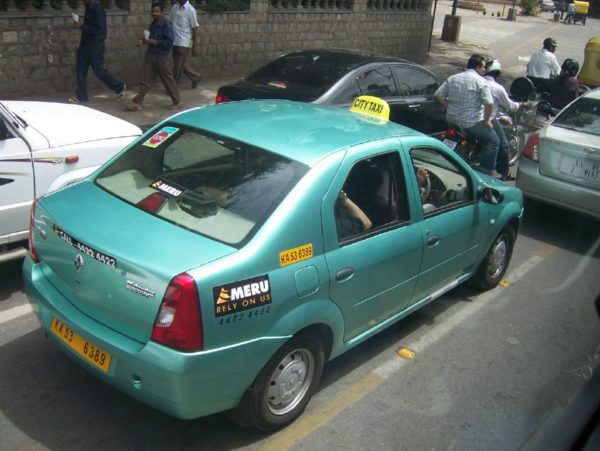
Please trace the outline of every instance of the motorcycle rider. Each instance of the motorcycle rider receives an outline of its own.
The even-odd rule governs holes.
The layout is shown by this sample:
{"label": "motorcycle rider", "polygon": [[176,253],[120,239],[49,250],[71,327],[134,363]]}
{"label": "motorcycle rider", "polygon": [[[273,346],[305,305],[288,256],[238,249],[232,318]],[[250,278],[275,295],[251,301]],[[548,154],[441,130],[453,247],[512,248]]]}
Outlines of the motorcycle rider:
{"label": "motorcycle rider", "polygon": [[509,173],[509,144],[501,124],[497,115],[499,106],[508,111],[515,111],[522,106],[526,106],[526,102],[521,103],[511,100],[505,88],[497,82],[497,78],[501,73],[502,69],[499,61],[493,58],[488,58],[485,63],[486,74],[484,78],[488,83],[494,102],[493,109],[490,118],[492,122],[494,130],[498,136],[500,142],[496,162],[496,170],[500,175],[501,180],[506,181],[515,181],[514,176]]}
{"label": "motorcycle rider", "polygon": [[500,141],[493,128],[490,118],[493,107],[493,99],[488,85],[483,76],[485,72],[485,57],[475,54],[469,58],[465,71],[451,76],[435,91],[434,95],[437,99],[446,109],[446,115],[447,121],[460,127],[470,136],[477,139],[481,143],[483,151],[481,162],[481,168],[486,172],[492,173],[495,169],[496,157]]}
{"label": "motorcycle rider", "polygon": [[579,96],[579,84],[576,77],[579,70],[579,65],[576,60],[568,58],[563,63],[561,67],[561,71],[558,77],[551,82],[550,87],[550,95],[549,102],[553,108],[562,109],[569,103]]}
{"label": "motorcycle rider", "polygon": [[538,90],[547,90],[549,79],[559,74],[560,68],[556,57],[554,53],[557,46],[556,40],[548,36],[543,42],[543,48],[535,52],[531,57],[527,65],[527,76],[533,83]]}

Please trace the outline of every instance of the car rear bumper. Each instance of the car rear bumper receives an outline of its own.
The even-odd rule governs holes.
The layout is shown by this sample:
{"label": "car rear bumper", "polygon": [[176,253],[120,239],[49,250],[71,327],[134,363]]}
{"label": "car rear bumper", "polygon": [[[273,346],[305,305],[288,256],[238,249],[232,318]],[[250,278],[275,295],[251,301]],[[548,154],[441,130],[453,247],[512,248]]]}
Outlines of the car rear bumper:
{"label": "car rear bumper", "polygon": [[[80,312],[71,304],[48,282],[43,273],[43,264],[34,264],[28,255],[23,264],[23,275],[26,294],[43,328],[51,339],[56,342],[67,355],[109,384],[146,404],[175,417],[186,419],[195,418],[231,409],[239,403],[243,394],[263,365],[263,357],[272,355],[288,337],[260,339],[223,348],[193,353],[185,353],[172,350],[151,341],[144,343],[137,342],[97,322]],[[111,363],[106,374],[87,361],[51,332],[51,325],[54,318],[58,319],[80,336],[112,355]]]}
{"label": "car rear bumper", "polygon": [[539,164],[526,158],[520,158],[518,168],[516,186],[521,189],[523,193],[526,197],[562,208],[580,213],[584,215],[600,219],[600,191],[573,184],[539,174]]}

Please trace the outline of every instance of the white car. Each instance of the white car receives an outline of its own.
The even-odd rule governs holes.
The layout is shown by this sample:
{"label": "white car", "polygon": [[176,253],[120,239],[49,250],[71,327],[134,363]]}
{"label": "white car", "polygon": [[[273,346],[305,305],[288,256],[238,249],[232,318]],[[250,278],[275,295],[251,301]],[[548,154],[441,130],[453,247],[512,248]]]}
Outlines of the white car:
{"label": "white car", "polygon": [[33,200],[39,196],[84,178],[141,134],[140,128],[123,120],[84,106],[45,102],[17,101],[0,101],[0,262],[22,257],[26,252],[25,246],[28,234],[30,206]]}
{"label": "white car", "polygon": [[600,88],[582,95],[568,105],[554,118],[550,124],[530,136],[520,158],[517,174],[516,186],[521,189],[525,197],[595,218],[600,220]]}
{"label": "white car", "polygon": [[553,12],[555,9],[555,5],[554,1],[550,0],[542,0],[542,2],[540,4],[540,10],[543,12]]}

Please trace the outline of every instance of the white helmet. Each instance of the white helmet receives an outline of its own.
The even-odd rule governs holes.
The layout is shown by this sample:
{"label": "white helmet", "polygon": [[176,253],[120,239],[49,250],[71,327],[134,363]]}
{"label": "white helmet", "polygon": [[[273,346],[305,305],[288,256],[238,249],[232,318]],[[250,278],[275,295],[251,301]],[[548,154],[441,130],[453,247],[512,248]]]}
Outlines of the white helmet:
{"label": "white helmet", "polygon": [[502,70],[501,65],[499,61],[493,58],[490,58],[486,60],[485,64],[486,74],[490,74],[490,73],[495,71],[499,74]]}

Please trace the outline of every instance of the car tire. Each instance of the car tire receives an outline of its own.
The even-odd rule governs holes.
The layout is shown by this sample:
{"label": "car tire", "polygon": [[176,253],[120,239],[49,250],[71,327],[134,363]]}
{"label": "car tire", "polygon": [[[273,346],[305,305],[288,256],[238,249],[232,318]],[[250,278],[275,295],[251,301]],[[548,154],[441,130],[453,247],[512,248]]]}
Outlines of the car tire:
{"label": "car tire", "polygon": [[515,233],[512,228],[506,227],[499,233],[488,250],[477,271],[473,279],[474,285],[483,290],[488,290],[496,287],[504,275],[506,271],[511,258],[515,239]]}
{"label": "car tire", "polygon": [[277,351],[259,373],[251,387],[247,390],[241,403],[233,413],[233,419],[242,425],[255,428],[264,431],[272,431],[280,429],[293,422],[302,412],[319,385],[325,360],[323,347],[320,340],[312,334],[300,334],[289,341]]}

